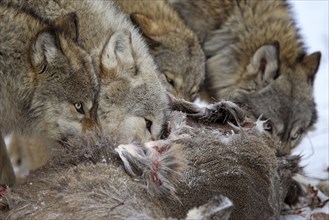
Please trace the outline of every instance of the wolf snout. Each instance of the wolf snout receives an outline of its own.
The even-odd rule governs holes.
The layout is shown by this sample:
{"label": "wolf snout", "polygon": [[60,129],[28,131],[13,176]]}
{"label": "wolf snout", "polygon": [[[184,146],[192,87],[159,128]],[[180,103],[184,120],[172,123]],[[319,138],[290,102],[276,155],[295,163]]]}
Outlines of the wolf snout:
{"label": "wolf snout", "polygon": [[82,131],[85,132],[95,130],[99,130],[100,128],[97,118],[87,117],[85,117],[82,121]]}

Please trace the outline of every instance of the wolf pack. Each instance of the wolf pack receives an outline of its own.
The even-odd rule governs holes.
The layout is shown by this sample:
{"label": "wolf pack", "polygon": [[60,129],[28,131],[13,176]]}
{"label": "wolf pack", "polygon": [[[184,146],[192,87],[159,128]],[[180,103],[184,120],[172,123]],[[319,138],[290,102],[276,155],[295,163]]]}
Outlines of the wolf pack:
{"label": "wolf pack", "polygon": [[317,121],[317,113],[313,95],[314,82],[321,58],[321,52],[309,53],[302,41],[289,4],[286,0],[257,1],[253,0],[77,0],[0,0],[0,219],[224,219],[279,219],[284,207],[296,205],[307,189],[296,176],[302,173],[301,156],[291,154],[293,150]]}

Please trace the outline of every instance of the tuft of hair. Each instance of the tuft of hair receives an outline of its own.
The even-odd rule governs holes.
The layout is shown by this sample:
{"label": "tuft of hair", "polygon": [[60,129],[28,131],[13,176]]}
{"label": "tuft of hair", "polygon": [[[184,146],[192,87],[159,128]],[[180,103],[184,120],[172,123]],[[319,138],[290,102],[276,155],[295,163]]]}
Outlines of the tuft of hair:
{"label": "tuft of hair", "polygon": [[182,150],[182,146],[178,144],[167,144],[166,141],[158,141],[156,142],[149,142],[142,146],[138,146],[133,144],[123,145],[119,145],[115,150],[119,155],[124,164],[126,171],[133,176],[142,176],[146,182],[148,193],[153,196],[161,196],[175,200],[179,200],[176,194],[176,186],[182,179],[182,175],[187,166],[187,162],[183,156]]}
{"label": "tuft of hair", "polygon": [[200,118],[205,120],[208,122],[213,123],[217,122],[218,123],[224,123],[232,121],[235,124],[239,125],[239,123],[243,121],[245,118],[245,112],[236,104],[230,101],[223,101],[213,104],[211,104],[205,108],[205,114]]}
{"label": "tuft of hair", "polygon": [[234,102],[222,100],[222,101],[202,107],[201,107],[194,103],[186,101],[186,100],[174,97],[170,94],[167,94],[169,99],[169,104],[172,110],[180,111],[186,113],[188,117],[192,117],[207,123],[222,123],[231,122],[234,124],[238,125],[243,122],[246,116],[246,112],[235,103]]}

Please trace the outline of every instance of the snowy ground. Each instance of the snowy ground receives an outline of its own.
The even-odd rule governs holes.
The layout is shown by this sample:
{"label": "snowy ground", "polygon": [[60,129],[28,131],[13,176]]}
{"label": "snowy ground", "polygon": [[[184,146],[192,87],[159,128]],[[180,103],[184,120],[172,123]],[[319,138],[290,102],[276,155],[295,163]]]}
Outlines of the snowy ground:
{"label": "snowy ground", "polygon": [[[329,2],[326,0],[311,0],[307,1],[295,0],[290,0],[296,19],[297,24],[303,37],[309,53],[317,51],[321,51],[322,55],[321,64],[318,72],[316,76],[314,93],[319,117],[315,130],[311,132],[305,137],[303,141],[293,152],[297,154],[302,153],[304,156],[302,163],[305,167],[304,170],[306,175],[313,178],[309,179],[311,183],[316,184],[319,179],[329,179],[329,142],[328,129],[329,123],[328,118],[329,112],[328,101],[329,103],[328,92],[329,82],[328,78],[329,72],[328,52],[329,48],[329,16]],[[294,220],[317,219],[327,219],[328,216],[315,217],[315,213],[319,214],[319,212],[329,213],[329,205],[328,203],[322,208],[315,209],[312,211],[307,207],[301,210],[298,215],[293,215],[281,216],[281,220]]]}
{"label": "snowy ground", "polygon": [[321,64],[315,80],[315,88],[314,93],[319,117],[314,131],[309,133],[304,139],[300,146],[295,149],[293,153],[302,153],[304,157],[302,165],[306,165],[305,169],[306,175],[323,179],[329,179],[329,172],[324,171],[329,167],[329,151],[328,144],[329,138],[328,123],[329,125],[328,116],[329,109],[328,106],[328,92],[329,82],[328,78],[329,72],[328,54],[329,42],[329,23],[328,25],[329,17],[329,1],[325,0],[312,1],[290,0],[295,14],[297,25],[299,27],[305,43],[308,48],[308,52],[311,53],[317,51],[321,51],[322,55]]}

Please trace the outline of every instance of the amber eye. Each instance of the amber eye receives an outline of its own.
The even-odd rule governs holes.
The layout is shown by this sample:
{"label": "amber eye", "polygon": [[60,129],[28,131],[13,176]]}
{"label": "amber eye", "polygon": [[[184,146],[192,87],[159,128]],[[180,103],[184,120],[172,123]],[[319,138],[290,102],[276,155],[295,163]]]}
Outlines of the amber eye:
{"label": "amber eye", "polygon": [[271,135],[273,132],[273,127],[270,121],[266,121],[264,124],[264,130],[270,133]]}
{"label": "amber eye", "polygon": [[291,137],[291,141],[292,139],[293,141],[299,138],[299,137],[301,133],[301,131],[299,130]]}
{"label": "amber eye", "polygon": [[146,126],[147,130],[151,133],[152,121],[151,121],[147,119],[145,119]]}
{"label": "amber eye", "polygon": [[85,112],[83,108],[83,106],[81,102],[76,103],[74,104],[75,108],[77,111],[78,112],[81,114],[85,114]]}
{"label": "amber eye", "polygon": [[166,77],[167,82],[173,86],[174,86],[174,81],[167,76]]}

